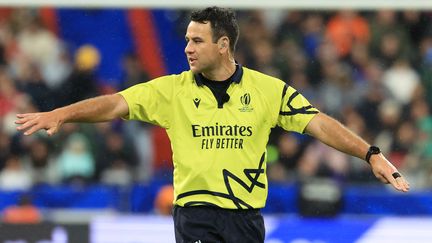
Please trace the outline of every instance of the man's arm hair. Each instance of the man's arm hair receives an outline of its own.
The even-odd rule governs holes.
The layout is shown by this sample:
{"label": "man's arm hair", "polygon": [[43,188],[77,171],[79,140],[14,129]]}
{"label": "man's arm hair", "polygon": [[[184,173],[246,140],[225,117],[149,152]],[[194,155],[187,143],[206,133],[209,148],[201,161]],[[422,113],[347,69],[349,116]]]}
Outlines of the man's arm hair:
{"label": "man's arm hair", "polygon": [[359,158],[364,160],[370,145],[360,137],[351,131],[338,121],[331,117],[323,113],[319,113],[311,120],[305,129],[305,133],[311,135],[319,140],[324,143],[340,151],[345,153]]}
{"label": "man's arm hair", "polygon": [[63,123],[72,122],[99,122],[108,121],[128,115],[128,105],[124,98],[119,94],[114,94],[110,95],[105,95],[85,100],[47,112],[30,113],[22,114],[17,114],[17,119],[14,123],[18,124],[17,130],[24,131],[24,135],[30,135],[41,129],[45,129],[50,136],[56,133]]}
{"label": "man's arm hair", "polygon": [[100,122],[109,121],[118,118],[126,116],[128,113],[128,106],[126,102],[122,96],[118,94],[114,94],[110,95],[106,95],[88,99],[63,107],[53,110],[58,113],[63,120],[63,123],[70,122]]}

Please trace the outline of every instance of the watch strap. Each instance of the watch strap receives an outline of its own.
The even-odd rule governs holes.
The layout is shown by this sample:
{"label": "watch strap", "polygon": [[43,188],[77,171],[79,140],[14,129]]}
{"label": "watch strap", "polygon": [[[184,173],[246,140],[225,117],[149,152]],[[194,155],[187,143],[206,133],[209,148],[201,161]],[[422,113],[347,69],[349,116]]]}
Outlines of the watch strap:
{"label": "watch strap", "polygon": [[370,159],[373,154],[378,154],[382,152],[380,151],[379,147],[375,146],[370,146],[367,152],[365,159],[366,162],[370,164]]}

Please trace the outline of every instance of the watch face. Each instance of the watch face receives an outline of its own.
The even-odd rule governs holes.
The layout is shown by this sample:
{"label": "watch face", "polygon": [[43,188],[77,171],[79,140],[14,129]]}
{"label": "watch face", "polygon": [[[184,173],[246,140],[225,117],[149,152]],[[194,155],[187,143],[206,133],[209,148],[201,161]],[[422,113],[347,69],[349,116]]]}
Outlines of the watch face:
{"label": "watch face", "polygon": [[375,154],[379,154],[380,153],[380,149],[379,148],[375,146],[371,146],[370,149],[370,153]]}
{"label": "watch face", "polygon": [[370,146],[365,158],[365,161],[369,163],[371,162],[369,162],[371,155],[376,154],[377,154],[381,153],[380,149],[376,146]]}

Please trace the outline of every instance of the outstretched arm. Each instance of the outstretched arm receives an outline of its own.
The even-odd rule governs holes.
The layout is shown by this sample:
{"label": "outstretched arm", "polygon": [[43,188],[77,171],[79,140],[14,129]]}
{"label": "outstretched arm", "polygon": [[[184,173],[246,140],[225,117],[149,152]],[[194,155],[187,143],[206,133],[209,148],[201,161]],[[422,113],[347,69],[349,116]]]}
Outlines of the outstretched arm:
{"label": "outstretched arm", "polygon": [[17,119],[14,123],[18,124],[17,130],[24,131],[24,135],[30,135],[41,129],[45,129],[50,136],[57,132],[63,123],[72,122],[102,122],[125,116],[128,114],[128,105],[122,96],[118,94],[113,94],[111,95],[105,95],[85,100],[63,107],[47,112],[17,114]]}
{"label": "outstretched arm", "polygon": [[[340,151],[364,160],[370,145],[339,122],[323,113],[319,113],[310,121],[305,130],[306,133],[313,136],[322,142]],[[407,192],[409,189],[409,185],[404,177],[393,178],[392,174],[399,171],[386,159],[382,153],[370,156],[370,163],[372,171],[377,178],[384,183],[390,183],[396,189],[400,191]]]}

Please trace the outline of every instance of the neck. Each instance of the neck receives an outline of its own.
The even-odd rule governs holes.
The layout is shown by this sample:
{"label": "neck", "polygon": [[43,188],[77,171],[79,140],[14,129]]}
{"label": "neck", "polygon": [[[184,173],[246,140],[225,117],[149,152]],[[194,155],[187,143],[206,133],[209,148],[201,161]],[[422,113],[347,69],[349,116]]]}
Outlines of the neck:
{"label": "neck", "polygon": [[213,70],[201,72],[203,76],[210,80],[219,81],[224,81],[231,77],[234,73],[236,69],[236,65],[235,61],[228,60],[218,64],[217,68]]}

